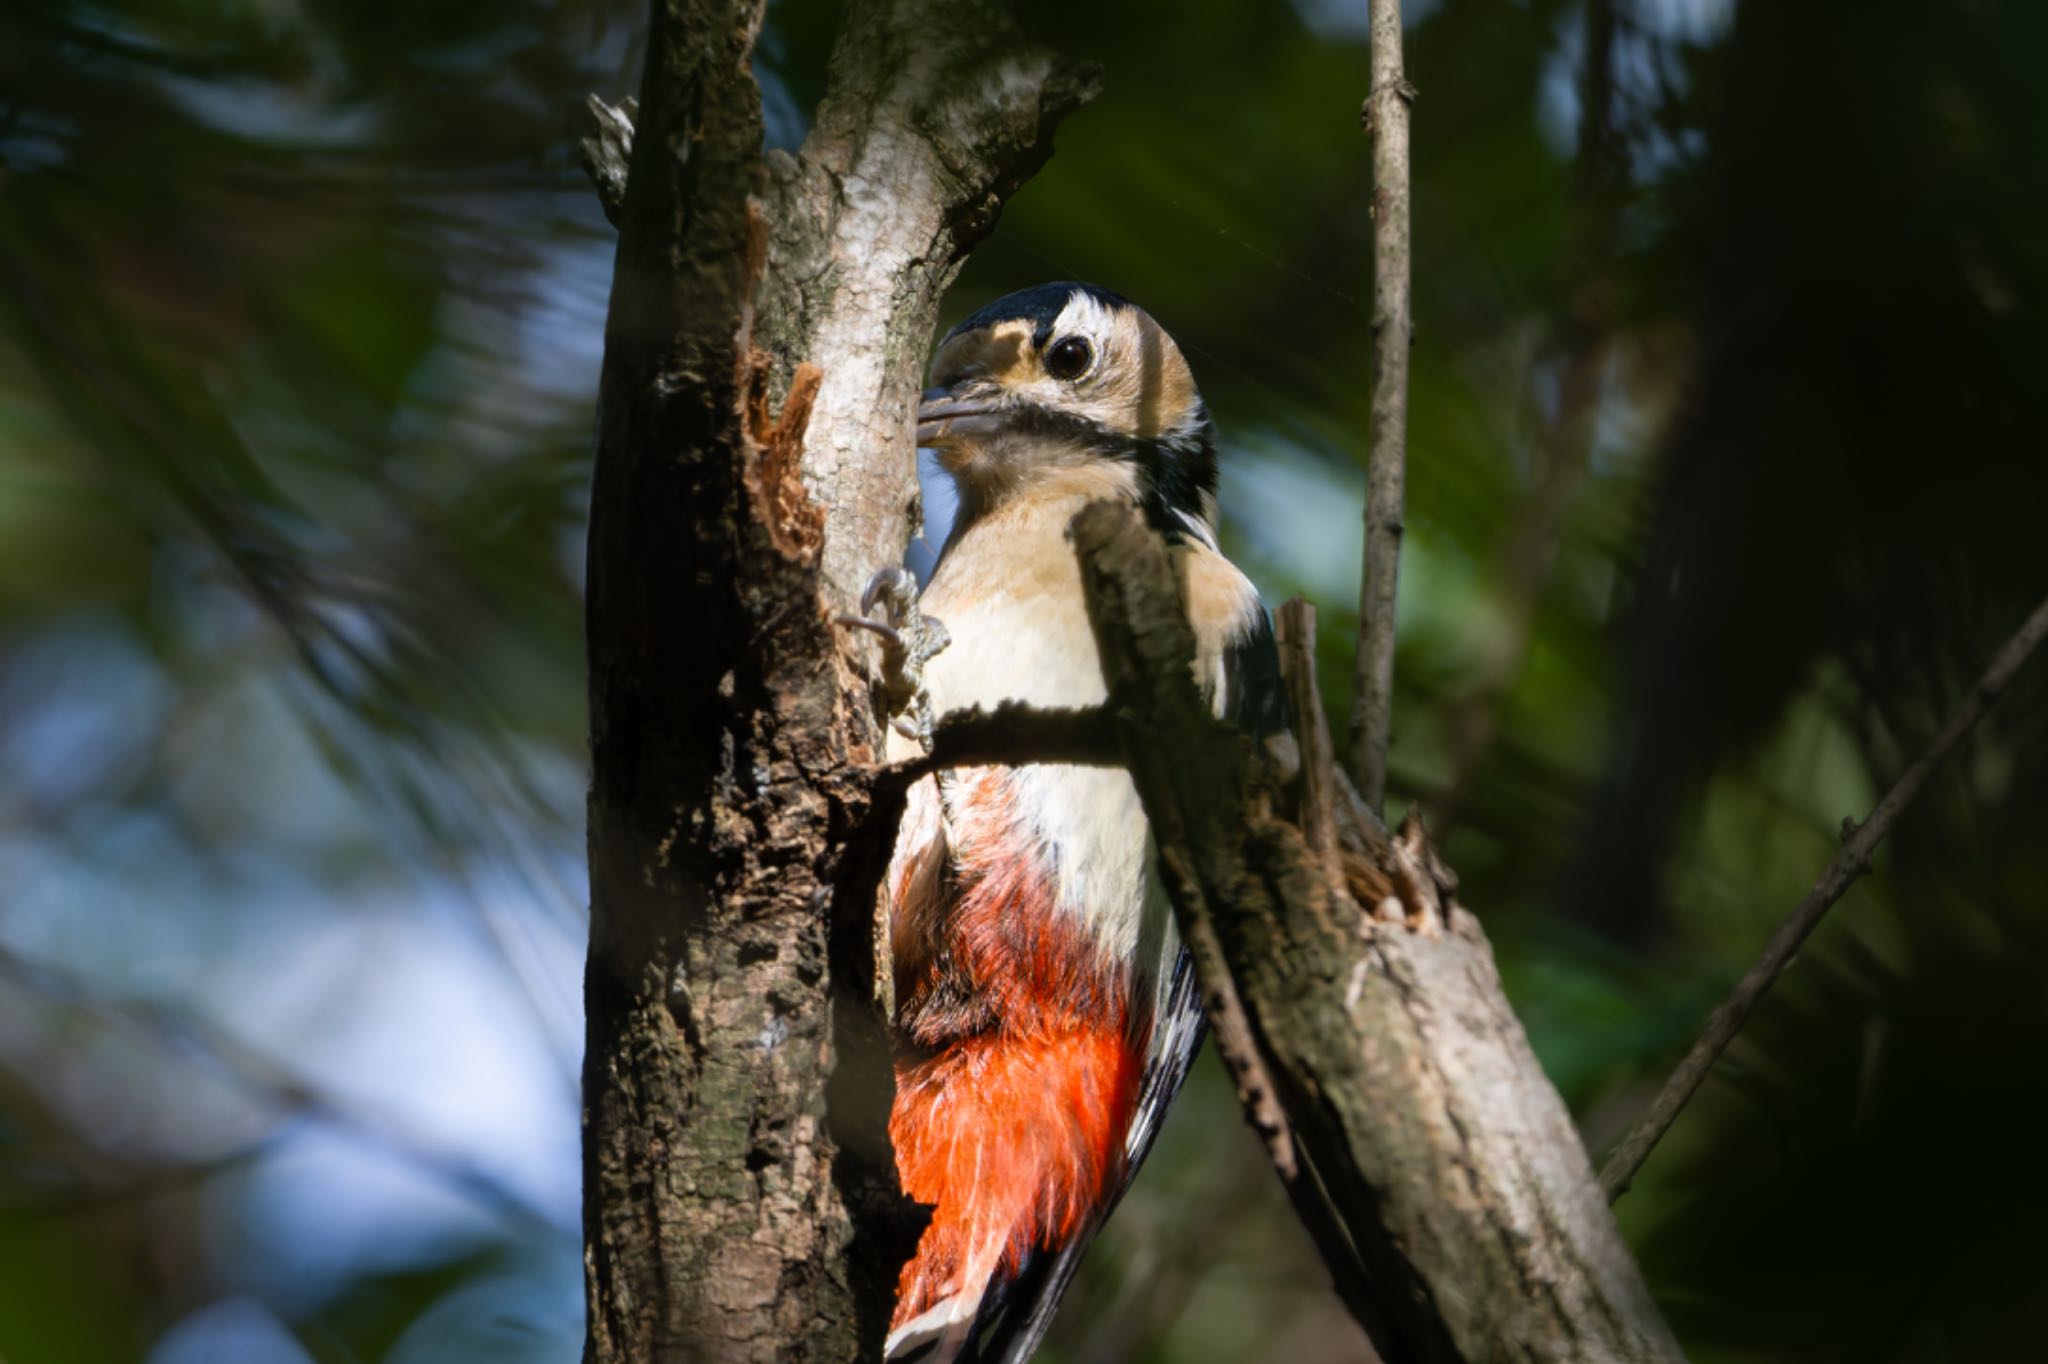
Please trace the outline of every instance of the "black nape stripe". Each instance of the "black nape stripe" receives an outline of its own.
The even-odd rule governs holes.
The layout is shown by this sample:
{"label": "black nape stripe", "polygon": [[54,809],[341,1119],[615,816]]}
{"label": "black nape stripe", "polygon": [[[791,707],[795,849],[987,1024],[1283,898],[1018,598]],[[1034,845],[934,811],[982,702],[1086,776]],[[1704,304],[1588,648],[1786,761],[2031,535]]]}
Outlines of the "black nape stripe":
{"label": "black nape stripe", "polygon": [[1190,532],[1184,516],[1207,523],[1209,502],[1217,485],[1217,464],[1212,425],[1204,408],[1197,408],[1196,419],[1187,429],[1162,438],[1142,440],[1098,424],[1080,415],[1034,404],[1016,409],[1011,420],[1018,431],[1038,438],[1064,441],[1106,459],[1129,461],[1139,472],[1139,500],[1149,525],[1177,544]]}
{"label": "black nape stripe", "polygon": [[1032,287],[1003,296],[967,317],[948,332],[945,339],[1007,321],[1027,321],[1033,323],[1033,345],[1042,349],[1050,337],[1052,326],[1076,293],[1085,294],[1106,307],[1127,307],[1132,305],[1121,296],[1095,285],[1079,282],[1053,282]]}
{"label": "black nape stripe", "polygon": [[1149,523],[1176,544],[1189,532],[1183,516],[1207,523],[1209,499],[1214,496],[1217,480],[1217,461],[1213,441],[1213,430],[1204,412],[1194,430],[1162,439],[1126,441],[1127,455],[1139,465],[1144,486],[1141,501]]}
{"label": "black nape stripe", "polygon": [[1269,615],[1261,604],[1251,622],[1228,642],[1223,661],[1225,684],[1225,718],[1253,738],[1264,738],[1288,729],[1284,683],[1278,663],[1276,640]]}

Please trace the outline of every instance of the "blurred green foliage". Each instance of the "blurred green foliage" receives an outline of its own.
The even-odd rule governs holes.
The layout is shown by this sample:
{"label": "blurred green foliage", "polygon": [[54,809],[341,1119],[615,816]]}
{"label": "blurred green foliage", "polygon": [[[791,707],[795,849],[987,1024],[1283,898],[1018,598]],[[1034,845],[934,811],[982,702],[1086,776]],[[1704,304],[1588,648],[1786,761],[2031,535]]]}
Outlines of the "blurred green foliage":
{"label": "blurred green foliage", "polygon": [[[12,1361],[566,1359],[578,1333],[573,1073],[583,717],[578,636],[581,524],[611,239],[572,161],[581,96],[631,90],[642,14],[621,0],[408,6],[311,0],[16,1],[0,14],[0,960],[0,1356]],[[1434,811],[1537,1047],[1598,1151],[1613,1139],[1822,864],[2048,584],[2048,466],[2031,423],[2048,365],[2047,11],[2025,0],[1800,6],[1765,0],[1435,0],[1408,5],[1415,111],[1416,334],[1394,794]],[[2048,1200],[2033,1150],[2048,1056],[2048,668],[2037,664],[1939,778],[1799,960],[1620,1208],[1673,1324],[1702,1361],[2030,1359],[2048,1260],[2032,1230]],[[1228,541],[1274,601],[1301,590],[1321,605],[1326,694],[1346,695],[1357,569],[1371,294],[1362,4],[1049,4],[1026,15],[1039,36],[1102,62],[1107,83],[963,274],[954,311],[1043,278],[1090,278],[1143,302],[1187,349],[1224,433]],[[1046,1355],[1071,1361],[1351,1359],[1359,1348],[1213,1070],[1205,1066],[1081,1282]],[[760,49],[771,142],[794,145],[819,92],[836,6],[775,0]]]}

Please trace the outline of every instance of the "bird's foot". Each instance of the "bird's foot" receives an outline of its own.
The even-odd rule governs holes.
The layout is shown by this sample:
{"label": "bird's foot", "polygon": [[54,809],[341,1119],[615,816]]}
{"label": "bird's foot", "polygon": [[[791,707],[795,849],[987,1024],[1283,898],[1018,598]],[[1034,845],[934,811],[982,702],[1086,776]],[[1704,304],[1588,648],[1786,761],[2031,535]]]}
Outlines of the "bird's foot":
{"label": "bird's foot", "polygon": [[[872,687],[878,712],[896,731],[930,749],[935,718],[923,676],[925,664],[951,644],[949,632],[940,620],[924,615],[918,607],[916,579],[903,567],[891,565],[875,571],[861,596],[860,613],[839,615],[838,624],[871,632],[881,640],[880,669]],[[883,609],[880,619],[873,615],[878,605]]]}

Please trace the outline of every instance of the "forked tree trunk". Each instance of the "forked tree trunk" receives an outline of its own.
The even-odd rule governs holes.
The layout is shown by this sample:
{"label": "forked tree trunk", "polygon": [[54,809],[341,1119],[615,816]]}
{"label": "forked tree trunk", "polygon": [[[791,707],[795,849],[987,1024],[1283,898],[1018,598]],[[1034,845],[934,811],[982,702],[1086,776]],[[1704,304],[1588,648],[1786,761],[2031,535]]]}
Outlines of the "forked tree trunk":
{"label": "forked tree trunk", "polygon": [[761,0],[657,0],[632,149],[606,340],[587,582],[593,777],[588,814],[592,907],[584,1087],[586,1257],[591,1364],[680,1360],[845,1360],[877,1354],[900,1265],[917,1227],[897,1195],[884,1124],[891,1090],[879,1016],[871,1004],[873,876],[887,835],[863,837],[875,738],[861,686],[831,622],[869,567],[899,558],[916,510],[911,413],[941,294],[970,244],[991,227],[1004,195],[1044,161],[1053,125],[1089,93],[1089,78],[1026,43],[1003,14],[967,0],[856,0],[848,6],[813,131],[798,155],[762,155],[760,97],[749,68]]}

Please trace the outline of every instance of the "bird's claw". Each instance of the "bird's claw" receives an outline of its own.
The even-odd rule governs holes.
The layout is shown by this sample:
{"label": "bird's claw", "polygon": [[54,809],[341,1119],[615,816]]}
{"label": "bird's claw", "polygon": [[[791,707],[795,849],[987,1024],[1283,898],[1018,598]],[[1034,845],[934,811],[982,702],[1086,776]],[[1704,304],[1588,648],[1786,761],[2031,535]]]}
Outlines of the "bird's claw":
{"label": "bird's claw", "polygon": [[915,607],[916,589],[914,577],[900,565],[889,565],[874,571],[864,589],[860,603],[862,616],[871,616],[877,602],[886,599],[891,609],[892,618],[902,616]]}
{"label": "bird's claw", "polygon": [[896,628],[882,621],[874,620],[864,615],[842,614],[836,618],[838,624],[844,627],[863,629],[875,634],[884,640],[887,645],[896,650],[909,651],[908,643]]}
{"label": "bird's claw", "polygon": [[[874,633],[882,642],[880,669],[872,687],[877,709],[894,730],[930,749],[935,718],[923,677],[924,665],[951,644],[949,632],[940,620],[923,615],[918,606],[916,580],[906,569],[892,565],[878,570],[870,579],[860,598],[861,613],[838,616],[838,624]],[[883,619],[872,616],[878,604],[883,607]]]}

